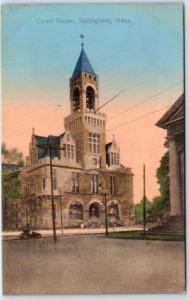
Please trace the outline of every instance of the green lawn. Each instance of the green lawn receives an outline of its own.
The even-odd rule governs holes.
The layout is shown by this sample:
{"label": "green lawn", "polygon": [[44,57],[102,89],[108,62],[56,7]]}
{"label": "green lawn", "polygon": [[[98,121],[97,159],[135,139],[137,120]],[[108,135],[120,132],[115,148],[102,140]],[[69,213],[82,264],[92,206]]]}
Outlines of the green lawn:
{"label": "green lawn", "polygon": [[174,241],[182,241],[185,239],[183,233],[157,233],[147,232],[146,231],[145,236],[142,231],[128,231],[126,232],[113,232],[109,233],[109,238],[128,239],[140,239],[153,240],[157,240]]}

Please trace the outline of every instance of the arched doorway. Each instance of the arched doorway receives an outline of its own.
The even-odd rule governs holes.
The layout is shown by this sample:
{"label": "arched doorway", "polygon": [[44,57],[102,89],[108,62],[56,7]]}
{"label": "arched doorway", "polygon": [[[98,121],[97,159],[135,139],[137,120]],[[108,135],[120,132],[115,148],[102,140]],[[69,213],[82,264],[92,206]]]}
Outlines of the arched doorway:
{"label": "arched doorway", "polygon": [[70,206],[69,211],[69,215],[70,219],[75,220],[83,220],[83,206],[78,202],[73,202]]}
{"label": "arched doorway", "polygon": [[92,203],[89,208],[89,216],[90,218],[93,217],[99,218],[100,214],[100,204],[95,202],[96,203]]}
{"label": "arched doorway", "polygon": [[117,203],[112,202],[112,204],[111,202],[108,206],[108,214],[110,218],[119,219],[119,208]]}
{"label": "arched doorway", "polygon": [[91,110],[94,110],[95,108],[95,92],[93,88],[89,86],[88,86],[86,90],[86,107]]}

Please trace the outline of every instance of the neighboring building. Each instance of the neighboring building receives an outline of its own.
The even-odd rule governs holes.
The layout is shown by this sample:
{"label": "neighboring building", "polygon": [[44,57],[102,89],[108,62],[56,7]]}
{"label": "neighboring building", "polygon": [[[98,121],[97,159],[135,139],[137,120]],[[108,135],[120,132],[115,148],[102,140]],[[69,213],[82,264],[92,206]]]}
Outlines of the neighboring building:
{"label": "neighboring building", "polygon": [[16,171],[20,171],[23,167],[24,166],[16,161],[10,161],[9,159],[5,158],[3,154],[1,154],[1,162],[2,170],[6,170],[12,172]]}
{"label": "neighboring building", "polygon": [[163,116],[156,124],[158,127],[162,128],[167,129],[167,136],[165,145],[169,150],[169,168],[170,190],[170,216],[172,217],[173,225],[175,221],[175,228],[177,227],[184,228],[185,202],[185,179],[184,156],[184,147],[185,135],[184,130],[185,126],[184,109],[184,93],[180,97]]}
{"label": "neighboring building", "polygon": [[20,171],[23,167],[22,165],[14,163],[4,163],[3,161],[2,166],[2,170],[6,170],[11,172]]}
{"label": "neighboring building", "polygon": [[133,217],[133,174],[130,168],[123,167],[120,162],[120,151],[114,136],[111,143],[106,144],[106,115],[100,111],[99,107],[98,86],[98,77],[90,63],[83,48],[82,49],[77,64],[70,80],[70,92],[71,114],[64,119],[65,132],[57,136],[52,136],[44,137],[36,135],[33,129],[32,137],[29,148],[29,157],[27,157],[26,166],[22,172],[21,176],[23,197],[25,205],[25,219],[32,227],[41,228],[52,228],[51,207],[50,163],[49,152],[47,148],[40,148],[49,144],[62,149],[52,151],[53,162],[53,185],[56,210],[56,225],[60,228],[61,210],[63,214],[64,227],[85,226],[103,226],[105,217],[104,195],[106,192],[109,221],[118,224],[130,223]]}

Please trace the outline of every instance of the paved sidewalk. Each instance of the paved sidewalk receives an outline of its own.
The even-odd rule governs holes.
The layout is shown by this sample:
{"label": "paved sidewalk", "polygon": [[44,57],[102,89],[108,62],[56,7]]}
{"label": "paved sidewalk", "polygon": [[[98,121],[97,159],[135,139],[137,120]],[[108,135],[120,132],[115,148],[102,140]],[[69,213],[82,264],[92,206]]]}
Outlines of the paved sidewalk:
{"label": "paved sidewalk", "polygon": [[[63,235],[67,235],[86,234],[94,234],[105,233],[105,229],[103,228],[85,228],[83,229],[79,228],[75,228],[73,229],[64,229],[63,231]],[[114,227],[116,228],[109,227],[108,230],[109,232],[118,231],[128,231],[141,230],[143,229],[142,226],[131,226],[129,227]],[[5,238],[16,237],[20,235],[21,231],[3,231],[2,233],[2,237]],[[37,230],[37,229],[33,231],[35,231],[41,233],[42,237],[52,236],[53,235],[53,231],[51,230]],[[57,229],[56,234],[57,232],[57,236],[61,236],[62,234],[62,233],[61,229]]]}

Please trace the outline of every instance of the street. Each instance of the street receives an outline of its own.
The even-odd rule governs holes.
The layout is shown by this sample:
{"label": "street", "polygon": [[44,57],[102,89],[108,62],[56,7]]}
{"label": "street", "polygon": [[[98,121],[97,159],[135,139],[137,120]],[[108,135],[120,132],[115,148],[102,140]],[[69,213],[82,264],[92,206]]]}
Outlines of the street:
{"label": "street", "polygon": [[[64,229],[63,231],[63,235],[71,235],[80,234],[78,235],[85,234],[92,234],[103,233],[105,232],[105,228],[71,228],[67,229]],[[110,232],[116,231],[114,232],[116,232],[141,230],[144,228],[140,225],[132,225],[134,226],[122,227],[109,227],[108,230]],[[18,238],[20,234],[23,231],[3,231],[2,234],[3,239],[5,240],[7,239]],[[52,237],[53,235],[53,230],[37,230],[42,236],[43,237]],[[57,229],[56,232],[57,236],[62,236],[62,232],[61,229]]]}
{"label": "street", "polygon": [[120,294],[143,293],[180,293],[184,291],[185,270],[184,261],[184,242],[175,242],[115,239],[107,238],[100,234],[98,235],[81,235],[65,236],[59,239],[54,245],[52,239],[44,238],[35,242],[32,240],[11,240],[3,242],[3,293],[7,295],[25,295],[80,294]]}

